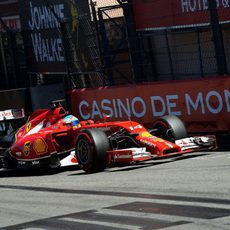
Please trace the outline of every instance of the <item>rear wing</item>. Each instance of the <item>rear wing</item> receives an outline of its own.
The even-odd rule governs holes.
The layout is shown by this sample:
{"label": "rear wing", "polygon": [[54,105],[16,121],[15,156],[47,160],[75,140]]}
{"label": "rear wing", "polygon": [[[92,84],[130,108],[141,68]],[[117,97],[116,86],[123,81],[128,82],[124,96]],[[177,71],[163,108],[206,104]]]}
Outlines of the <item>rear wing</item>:
{"label": "rear wing", "polygon": [[23,108],[19,109],[10,109],[2,111],[0,111],[0,121],[11,120],[15,120],[20,119],[25,117],[25,113]]}

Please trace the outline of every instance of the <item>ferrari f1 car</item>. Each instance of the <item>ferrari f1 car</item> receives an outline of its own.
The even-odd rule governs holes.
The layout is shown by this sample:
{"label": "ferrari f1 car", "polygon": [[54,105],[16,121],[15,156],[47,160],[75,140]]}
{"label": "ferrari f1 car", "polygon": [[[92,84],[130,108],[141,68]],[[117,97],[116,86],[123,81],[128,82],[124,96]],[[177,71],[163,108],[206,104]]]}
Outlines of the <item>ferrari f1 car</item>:
{"label": "ferrari f1 car", "polygon": [[169,115],[156,120],[153,124],[153,128],[149,130],[139,123],[130,120],[126,121],[115,121],[109,122],[106,116],[103,122],[95,122],[91,120],[83,121],[79,122],[77,118],[68,114],[66,110],[59,104],[51,109],[41,109],[36,111],[30,116],[25,124],[19,129],[15,135],[15,142],[4,152],[4,156],[2,160],[3,167],[8,168],[58,167],[62,165],[63,160],[71,154],[70,161],[76,163],[85,171],[89,173],[101,171],[108,167],[118,164],[131,164],[155,158],[168,157],[178,154],[182,154],[201,149],[210,149],[215,147],[215,139],[212,137],[188,137],[186,129],[183,123],[178,117]]}

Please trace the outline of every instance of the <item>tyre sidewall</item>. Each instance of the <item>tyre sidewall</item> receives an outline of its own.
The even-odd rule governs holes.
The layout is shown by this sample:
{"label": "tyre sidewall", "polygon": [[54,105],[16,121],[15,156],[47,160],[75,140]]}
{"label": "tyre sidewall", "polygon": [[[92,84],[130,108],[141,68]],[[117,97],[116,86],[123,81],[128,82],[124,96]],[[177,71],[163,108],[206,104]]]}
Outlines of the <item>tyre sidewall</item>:
{"label": "tyre sidewall", "polygon": [[[88,130],[83,130],[79,135],[77,139],[76,148],[76,155],[79,162],[79,166],[85,171],[89,173],[91,172],[95,172],[102,171],[106,168],[107,162],[107,152],[110,148],[109,141],[105,133],[102,131],[98,129],[90,129]],[[81,157],[79,157],[79,152],[77,151],[78,145],[79,143],[82,139],[88,143],[88,161],[83,162],[81,161]]]}

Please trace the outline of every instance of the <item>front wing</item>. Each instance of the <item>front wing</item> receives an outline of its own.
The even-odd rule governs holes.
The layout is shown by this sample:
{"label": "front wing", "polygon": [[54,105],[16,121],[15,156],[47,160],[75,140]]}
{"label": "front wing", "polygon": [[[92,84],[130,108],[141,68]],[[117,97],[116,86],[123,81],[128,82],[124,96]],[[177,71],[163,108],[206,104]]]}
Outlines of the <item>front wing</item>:
{"label": "front wing", "polygon": [[158,156],[147,151],[145,147],[139,148],[132,148],[108,151],[108,165],[115,164],[113,163],[130,164],[135,163],[152,159],[159,159],[167,157],[171,157],[179,155],[193,152],[197,151],[212,150],[217,148],[216,142],[216,138],[213,136],[199,136],[195,137],[191,137],[178,140],[174,141],[179,147],[180,145],[181,151],[179,152],[175,152],[163,155],[164,156]]}

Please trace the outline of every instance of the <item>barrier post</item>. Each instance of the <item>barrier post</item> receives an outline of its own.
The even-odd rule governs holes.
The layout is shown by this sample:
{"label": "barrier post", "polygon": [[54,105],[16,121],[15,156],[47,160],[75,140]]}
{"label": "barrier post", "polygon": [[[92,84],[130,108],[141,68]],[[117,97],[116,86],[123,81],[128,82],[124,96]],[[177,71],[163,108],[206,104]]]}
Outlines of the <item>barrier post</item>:
{"label": "barrier post", "polygon": [[218,73],[221,75],[227,74],[227,65],[225,51],[223,37],[221,25],[220,26],[219,19],[217,5],[216,0],[208,0],[210,17],[210,21],[213,35],[213,40],[215,48],[216,58],[218,70]]}

